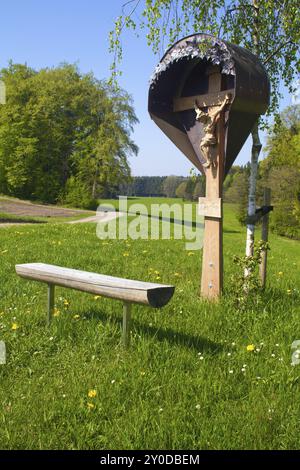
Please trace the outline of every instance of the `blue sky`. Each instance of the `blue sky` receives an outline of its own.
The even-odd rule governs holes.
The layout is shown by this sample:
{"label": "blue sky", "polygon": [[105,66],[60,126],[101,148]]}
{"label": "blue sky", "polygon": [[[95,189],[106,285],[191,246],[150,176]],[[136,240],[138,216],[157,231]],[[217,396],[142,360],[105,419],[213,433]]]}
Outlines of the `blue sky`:
{"label": "blue sky", "polygon": [[[123,0],[11,0],[7,2],[1,2],[0,55],[0,68],[5,67],[10,59],[16,62],[25,63],[34,68],[51,67],[65,61],[77,64],[82,72],[93,72],[97,78],[107,78],[109,74],[109,67],[112,59],[108,52],[108,33],[112,29],[114,20],[120,13]],[[120,83],[133,97],[135,108],[140,124],[135,128],[134,139],[140,149],[139,155],[130,159],[133,175],[165,175],[169,174],[184,175],[189,173],[191,164],[162,133],[150,119],[147,110],[148,81],[159,58],[153,54],[142,36],[138,39],[131,33],[126,32],[123,37],[124,57],[122,65],[123,74]],[[248,140],[235,163],[243,164],[250,160],[250,138]],[[291,97],[285,92],[280,108],[291,104]]]}

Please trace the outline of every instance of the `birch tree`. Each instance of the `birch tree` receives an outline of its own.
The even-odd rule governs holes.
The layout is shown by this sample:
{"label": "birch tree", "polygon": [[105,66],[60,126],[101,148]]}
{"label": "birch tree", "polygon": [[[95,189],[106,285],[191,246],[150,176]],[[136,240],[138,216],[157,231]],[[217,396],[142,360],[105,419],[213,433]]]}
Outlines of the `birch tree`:
{"label": "birch tree", "polygon": [[[110,47],[114,55],[112,67],[112,78],[117,80],[119,63],[122,59],[122,34],[124,29],[131,29],[138,35],[142,33],[146,35],[147,41],[154,53],[161,55],[166,47],[172,44],[183,36],[198,32],[211,34],[246,48],[257,55],[266,68],[271,82],[271,99],[268,116],[277,113],[281,97],[280,86],[285,85],[291,94],[295,92],[293,84],[300,71],[300,57],[299,53],[300,33],[300,0],[142,0],[131,0],[123,4],[120,16],[116,19],[114,29],[110,34]],[[258,161],[262,146],[260,138],[260,130],[267,126],[267,119],[262,119],[254,125],[252,132],[251,170],[249,182],[248,203],[248,215],[250,221],[255,213],[256,207],[256,185],[258,165]],[[246,256],[253,255],[255,225],[247,224]]]}

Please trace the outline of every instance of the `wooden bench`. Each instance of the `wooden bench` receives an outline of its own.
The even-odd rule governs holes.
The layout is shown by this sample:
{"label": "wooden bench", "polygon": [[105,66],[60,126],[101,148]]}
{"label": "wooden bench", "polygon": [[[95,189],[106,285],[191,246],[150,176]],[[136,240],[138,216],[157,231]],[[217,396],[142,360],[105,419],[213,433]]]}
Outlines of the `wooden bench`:
{"label": "wooden bench", "polygon": [[16,273],[23,278],[43,282],[48,284],[48,307],[47,324],[50,324],[54,308],[54,295],[55,285],[74,289],[123,301],[123,344],[128,347],[130,340],[131,304],[134,303],[147,305],[151,307],[158,308],[162,307],[167,304],[172,297],[175,289],[174,286],[132,280],[93,273],[41,263],[24,264],[16,265]]}

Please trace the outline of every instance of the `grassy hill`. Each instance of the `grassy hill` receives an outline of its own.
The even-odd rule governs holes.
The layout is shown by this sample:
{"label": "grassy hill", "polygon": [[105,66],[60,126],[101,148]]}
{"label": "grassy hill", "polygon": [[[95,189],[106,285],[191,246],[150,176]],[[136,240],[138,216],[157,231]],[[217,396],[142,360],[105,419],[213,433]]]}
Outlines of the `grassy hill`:
{"label": "grassy hill", "polygon": [[[67,225],[54,223],[6,228],[0,231],[0,339],[5,341],[7,349],[7,365],[0,365],[0,449],[202,449],[299,449],[298,425],[300,412],[299,387],[300,366],[291,366],[291,343],[300,338],[300,243],[271,235],[267,290],[244,312],[237,310],[231,289],[237,268],[232,261],[234,255],[244,253],[245,232],[236,222],[233,205],[225,207],[224,237],[225,292],[220,304],[211,304],[201,301],[198,296],[201,267],[201,251],[185,251],[184,240],[101,240],[97,238],[94,224]],[[175,294],[169,305],[159,311],[139,306],[133,307],[133,335],[130,349],[125,352],[120,343],[121,334],[122,306],[120,302],[60,288],[56,292],[56,315],[50,327],[45,327],[46,309],[46,289],[44,285],[19,279],[14,272],[14,264],[38,261],[130,278],[176,284]]]}

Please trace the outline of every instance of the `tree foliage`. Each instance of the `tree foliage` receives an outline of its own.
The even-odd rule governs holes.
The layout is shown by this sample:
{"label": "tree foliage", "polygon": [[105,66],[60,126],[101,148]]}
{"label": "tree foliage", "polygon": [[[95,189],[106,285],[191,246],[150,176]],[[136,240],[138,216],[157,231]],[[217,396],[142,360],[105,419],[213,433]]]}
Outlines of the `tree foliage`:
{"label": "tree foliage", "polygon": [[[271,189],[272,199],[272,205],[274,205],[274,210],[271,216],[271,229],[281,235],[288,236],[294,238],[300,238],[300,105],[289,107],[280,115],[280,124],[275,124],[273,128],[269,130],[266,149],[266,158],[260,163],[259,168],[257,187],[257,201],[259,206],[263,204],[263,190],[266,186]],[[241,167],[236,166],[232,168],[224,183],[224,198],[226,202],[238,204],[238,217],[241,223],[245,223],[245,217],[247,214],[247,197],[246,197],[249,175],[249,166]]]}
{"label": "tree foliage", "polygon": [[0,107],[0,192],[24,198],[53,202],[64,199],[71,201],[69,191],[73,194],[77,193],[74,203],[79,199],[94,198],[105,192],[113,191],[120,181],[129,177],[130,173],[127,158],[130,153],[137,154],[137,148],[131,138],[132,125],[137,122],[131,99],[123,90],[113,93],[106,83],[96,80],[92,74],[82,75],[74,65],[63,64],[56,68],[36,71],[25,65],[11,64],[0,72],[0,77],[6,85],[7,100],[6,105]]}
{"label": "tree foliage", "polygon": [[249,168],[244,167],[240,167],[239,171],[235,171],[226,190],[224,192],[224,200],[230,203],[234,203],[238,205],[238,219],[240,223],[245,224],[245,220],[247,215],[247,197],[249,181]]}
{"label": "tree foliage", "polygon": [[209,1],[195,0],[132,0],[124,3],[121,14],[115,21],[115,28],[110,34],[110,48],[114,55],[114,60],[112,65],[113,75],[116,79],[118,65],[122,59],[122,34],[124,27],[136,31],[140,29],[145,32],[148,44],[154,52],[162,54],[163,50],[171,45],[182,36],[198,32],[211,34],[246,48],[259,56],[266,68],[272,84],[271,104],[269,108],[269,114],[277,110],[280,97],[279,87],[282,79],[289,90],[293,92],[293,81],[300,69],[299,45],[300,41],[300,17],[299,12],[300,0],[213,0]]}
{"label": "tree foliage", "polygon": [[196,202],[197,201],[199,197],[204,197],[205,195],[205,178],[201,176],[201,177],[198,178],[198,180],[195,185],[193,193],[193,198]]}
{"label": "tree foliage", "polygon": [[183,178],[177,176],[171,175],[167,177],[166,177],[163,183],[162,189],[163,187],[163,192],[167,197],[172,198],[176,196],[176,190],[179,184],[182,182]]}
{"label": "tree foliage", "polygon": [[275,124],[273,128],[270,129],[265,150],[267,154],[267,158],[261,163],[262,171],[267,172],[270,167],[276,167],[288,165],[300,169],[300,105],[296,105],[292,106],[289,106],[280,116],[279,122]]}
{"label": "tree foliage", "polygon": [[186,191],[187,181],[184,181],[180,183],[176,190],[176,197],[184,199],[185,197]]}
{"label": "tree foliage", "polygon": [[300,238],[300,105],[289,107],[281,114],[280,125],[275,125],[270,132],[266,148],[267,156],[261,165],[261,179],[272,191],[272,197],[275,207],[274,213],[271,223],[273,229],[279,234],[296,238]]}
{"label": "tree foliage", "polygon": [[131,178],[129,182],[123,182],[120,184],[118,193],[122,195],[131,196],[149,197],[162,196],[164,195],[162,185],[167,176],[136,176]]}

